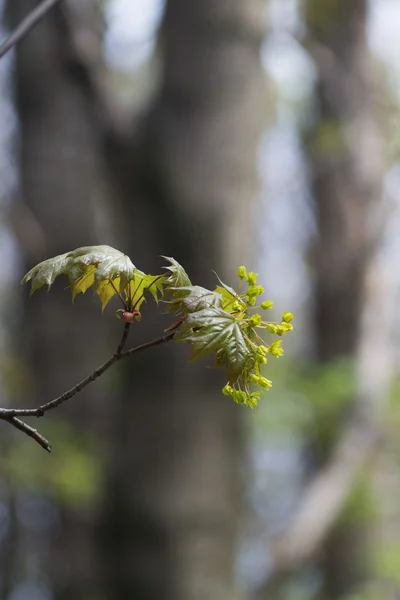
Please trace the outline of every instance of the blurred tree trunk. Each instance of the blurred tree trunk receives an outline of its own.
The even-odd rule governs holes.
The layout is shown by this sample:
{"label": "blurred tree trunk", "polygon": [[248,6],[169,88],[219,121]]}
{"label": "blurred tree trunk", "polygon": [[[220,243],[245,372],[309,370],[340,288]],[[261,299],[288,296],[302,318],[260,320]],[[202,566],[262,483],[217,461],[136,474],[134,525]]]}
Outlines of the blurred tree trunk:
{"label": "blurred tree trunk", "polygon": [[[315,305],[317,360],[326,363],[338,358],[365,357],[365,345],[371,338],[362,334],[362,320],[367,307],[366,284],[371,262],[374,258],[382,227],[381,213],[382,151],[373,113],[371,80],[373,71],[366,41],[367,1],[341,2],[306,0],[304,6],[307,29],[307,44],[317,66],[317,80],[315,92],[316,119],[308,133],[306,147],[309,159],[313,193],[316,204],[319,235],[316,252],[316,301]],[[368,525],[349,517],[335,527],[322,551],[324,576],[323,598],[332,599],[341,598],[357,589],[368,577]],[[373,374],[371,370],[362,374],[366,379],[361,387],[364,392],[372,382]],[[367,398],[361,398],[368,414]]]}
{"label": "blurred tree trunk", "polygon": [[[193,282],[206,285],[216,284],[210,269],[216,269],[221,276],[234,276],[237,266],[251,256],[254,246],[254,210],[257,192],[256,154],[263,118],[263,94],[259,50],[263,32],[263,0],[206,0],[199,2],[168,0],[161,30],[162,79],[158,95],[137,126],[134,146],[110,144],[108,156],[126,203],[124,213],[131,224],[130,253],[142,268],[154,268],[150,258],[162,254],[173,256],[185,266]],[[129,398],[123,393],[114,400],[114,445],[101,539],[104,552],[105,584],[109,598],[144,600],[234,600],[237,596],[234,575],[235,542],[240,491],[238,473],[241,445],[241,421],[245,414],[219,395],[224,376],[187,363],[187,349],[169,346],[139,357],[131,366],[125,365]],[[145,327],[147,333],[152,327],[148,320]]]}
{"label": "blurred tree trunk", "polygon": [[[183,264],[195,283],[213,285],[212,268],[223,277],[234,275],[238,265],[251,257],[254,246],[254,209],[257,196],[256,152],[263,119],[263,93],[259,51],[262,38],[264,0],[206,0],[199,2],[168,0],[161,33],[163,64],[161,88],[149,109],[123,138],[104,134],[85,67],[72,58],[63,4],[52,11],[18,48],[16,66],[17,102],[21,125],[21,173],[23,198],[38,224],[45,246],[37,250],[34,242],[26,250],[32,262],[79,245],[108,242],[108,233],[95,226],[102,221],[103,201],[123,199],[119,246],[130,253],[137,266],[153,271],[159,268],[158,254],[172,255]],[[233,570],[240,489],[238,473],[244,412],[220,395],[224,374],[187,364],[187,348],[162,347],[120,368],[106,420],[102,409],[96,419],[106,421],[109,455],[108,478],[96,542],[101,558],[103,593],[110,599],[234,600],[237,596]],[[112,339],[104,346],[104,326],[86,297],[71,313],[68,293],[34,297],[26,330],[37,383],[37,399],[58,393],[97,363],[96,354],[108,355]],[[51,569],[58,598],[81,598],[100,593],[96,584],[93,543],[89,536],[87,515],[72,514],[58,547],[66,569]],[[88,397],[79,399],[79,416],[73,403],[65,408],[76,426],[99,430],[99,423],[88,423],[93,414]],[[147,316],[135,330],[136,338],[160,335],[164,322]],[[35,2],[8,0],[8,11],[14,24]],[[94,4],[88,0],[79,4],[83,24]],[[91,392],[97,397],[106,395],[102,385]],[[107,175],[112,177],[111,194]]]}
{"label": "blurred tree trunk", "polygon": [[[50,11],[46,18],[16,47],[14,73],[16,105],[19,121],[18,155],[20,175],[20,202],[16,209],[15,223],[25,269],[42,260],[80,246],[113,241],[102,224],[108,191],[102,160],[101,137],[92,105],[81,73],[72,53],[65,14],[60,6]],[[24,354],[31,369],[31,380],[24,392],[24,398],[37,405],[52,398],[70,387],[91,371],[112,352],[112,343],[107,325],[90,294],[73,306],[64,280],[56,284],[51,294],[38,293],[27,304],[23,324],[24,346],[16,349],[19,356]],[[67,506],[62,509],[62,525],[52,552],[39,558],[41,576],[51,577],[57,598],[85,598],[96,579],[93,544],[90,534],[97,506],[92,506],[90,511],[75,511]],[[99,432],[97,425],[105,419],[107,385],[89,388],[77,401],[64,406],[54,417],[62,420],[67,415],[73,431],[72,439],[83,433]],[[7,3],[8,23],[12,28],[38,3],[34,0],[11,0]],[[78,7],[81,31],[86,31],[93,46],[96,39],[90,29],[95,29],[95,13],[92,3],[85,1]],[[57,453],[57,427],[51,436]],[[38,452],[38,461],[52,460]],[[27,575],[20,572],[22,580]]]}

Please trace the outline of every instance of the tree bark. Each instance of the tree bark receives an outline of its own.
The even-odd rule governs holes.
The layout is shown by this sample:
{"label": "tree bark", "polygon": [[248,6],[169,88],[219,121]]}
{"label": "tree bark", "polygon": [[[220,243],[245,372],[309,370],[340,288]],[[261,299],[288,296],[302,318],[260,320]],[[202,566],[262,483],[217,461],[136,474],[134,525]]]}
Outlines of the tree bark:
{"label": "tree bark", "polygon": [[307,150],[311,165],[312,185],[317,209],[319,236],[316,254],[318,262],[316,313],[317,327],[317,353],[320,360],[329,360],[335,357],[354,353],[358,339],[366,267],[381,231],[371,219],[378,214],[382,175],[382,148],[372,109],[372,68],[366,40],[366,3],[360,0],[350,3],[338,3],[328,11],[328,4],[309,0],[306,4],[306,20],[308,27],[307,44],[315,60],[318,71],[315,100],[316,104],[316,120],[309,134]]}
{"label": "tree bark", "polygon": [[[365,373],[365,345],[370,336],[362,328],[363,318],[368,305],[366,282],[382,231],[381,187],[383,170],[383,159],[380,135],[377,130],[372,103],[372,68],[366,40],[367,3],[363,0],[351,2],[321,2],[317,0],[306,0],[305,15],[308,31],[306,43],[316,63],[318,76],[315,93],[316,119],[306,136],[306,144],[318,221],[318,238],[316,252],[316,291],[315,312],[317,361],[327,363],[335,359],[356,357],[360,371],[373,383],[373,374]],[[324,579],[323,597],[334,600],[351,593],[364,583],[369,574],[368,551],[368,532],[366,524],[346,519],[345,523],[336,526],[322,550]],[[356,419],[365,420],[367,428],[375,425],[376,410],[374,406],[384,389],[384,384],[374,388],[372,400],[366,383],[359,380]]]}
{"label": "tree bark", "polygon": [[[160,33],[164,70],[158,95],[139,124],[133,149],[110,147],[108,156],[114,168],[115,177],[126,199],[125,212],[132,224],[131,254],[139,264],[149,264],[148,254],[170,254],[183,264],[195,284],[214,285],[213,267],[222,276],[232,276],[238,265],[251,256],[254,246],[254,214],[257,196],[256,152],[262,123],[262,74],[259,62],[259,48],[263,33],[263,2],[259,0],[202,1],[169,0]],[[122,394],[114,405],[115,448],[110,467],[109,492],[101,535],[104,557],[105,586],[114,599],[233,600],[238,597],[233,573],[238,504],[240,494],[238,474],[244,413],[220,396],[224,376],[187,363],[185,348],[169,348],[137,360],[126,377],[130,398]]]}
{"label": "tree bark", "polygon": [[[253,252],[257,190],[256,152],[263,119],[263,91],[259,52],[263,31],[263,0],[206,0],[199,2],[168,0],[161,32],[163,63],[160,91],[146,112],[123,138],[111,135],[98,108],[86,67],[72,56],[64,6],[53,10],[17,49],[16,77],[18,110],[21,122],[20,160],[23,198],[36,220],[45,248],[32,244],[27,251],[32,262],[77,246],[108,242],[108,234],[97,229],[102,203],[111,200],[121,207],[124,220],[118,238],[137,266],[149,271],[158,268],[157,254],[171,255],[184,264],[195,284],[212,285],[214,268],[223,277],[234,275],[238,265],[249,260]],[[158,349],[124,366],[114,376],[113,398],[108,398],[109,415],[100,410],[106,428],[109,457],[107,485],[95,543],[101,556],[101,577],[96,572],[93,544],[89,537],[90,518],[72,513],[62,534],[63,565],[52,566],[57,600],[101,593],[112,599],[234,600],[237,596],[234,572],[236,529],[240,492],[239,470],[244,412],[219,394],[225,376],[187,364],[186,348],[170,349]],[[67,320],[69,298],[53,292],[49,297],[39,296],[32,301],[28,328],[30,356],[37,379],[37,396],[46,398],[68,386],[94,357],[93,351],[104,354],[104,331],[89,301],[74,309],[74,323]],[[134,331],[137,337],[159,334],[164,322],[149,314]],[[81,398],[78,423],[92,429],[93,406]],[[10,0],[7,7],[14,23],[33,3]],[[82,20],[93,2],[81,2]],[[72,404],[68,410],[76,426],[76,409]],[[95,396],[108,394],[96,389]]]}
{"label": "tree bark", "polygon": [[[42,260],[84,245],[113,242],[104,215],[109,189],[103,163],[101,140],[97,118],[72,51],[68,33],[67,4],[63,3],[52,10],[16,48],[14,72],[16,106],[19,120],[18,156],[20,181],[19,203],[16,207],[15,226],[25,270]],[[25,316],[21,326],[24,342],[15,349],[21,359],[25,356],[30,368],[30,381],[24,390],[23,402],[37,406],[69,388],[113,352],[113,334],[90,293],[84,299],[78,298],[73,308],[65,281],[57,282],[49,295],[40,291],[25,305]],[[56,597],[82,598],[92,590],[99,578],[91,533],[96,512],[95,503],[90,511],[61,506],[61,528],[51,552],[38,557],[40,575],[50,576]],[[73,433],[72,438],[88,433],[100,433],[104,428],[109,393],[103,380],[101,385],[91,388],[76,401],[65,406],[55,418],[64,419],[66,414]],[[81,33],[85,32],[96,54],[95,17],[92,3],[84,0],[79,7]],[[7,3],[8,22],[12,28],[38,3],[33,0],[12,0]],[[57,426],[53,427],[52,442],[57,453]],[[39,455],[38,460],[50,460]],[[27,574],[20,572],[22,579]]]}

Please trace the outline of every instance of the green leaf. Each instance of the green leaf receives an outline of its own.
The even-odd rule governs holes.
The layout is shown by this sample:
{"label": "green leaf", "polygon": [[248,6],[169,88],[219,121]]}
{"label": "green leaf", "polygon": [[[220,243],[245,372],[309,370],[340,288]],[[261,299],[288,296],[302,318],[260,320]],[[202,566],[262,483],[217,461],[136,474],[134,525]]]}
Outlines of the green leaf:
{"label": "green leaf", "polygon": [[30,295],[31,295],[46,284],[49,290],[57,277],[65,272],[69,260],[69,252],[44,261],[32,268],[24,277],[20,283],[23,284],[31,280],[31,288]]}
{"label": "green leaf", "polygon": [[244,370],[248,361],[252,359],[254,351],[248,341],[244,336],[239,323],[231,314],[220,308],[207,308],[190,314],[177,333],[175,339],[182,342],[189,342],[192,347],[191,359],[195,360],[202,357],[211,352],[216,352],[218,364],[225,366],[230,383],[234,383]]}
{"label": "green leaf", "polygon": [[186,315],[192,313],[211,307],[222,308],[222,297],[219,293],[211,291],[200,286],[184,286],[186,287],[174,288],[169,288],[168,290],[172,298],[168,303],[170,307],[170,311],[177,312],[181,312]]}
{"label": "green leaf", "polygon": [[130,305],[136,310],[140,310],[140,307],[145,300],[145,293],[149,291],[158,304],[159,297],[162,297],[164,293],[164,286],[168,277],[167,275],[147,275],[141,271],[137,270],[134,277],[129,284],[128,299]]}
{"label": "green leaf", "polygon": [[107,245],[83,247],[41,262],[26,274],[21,283],[31,282],[31,294],[46,284],[49,290],[57,277],[64,274],[69,278],[73,299],[80,293],[85,293],[92,285],[96,284],[96,291],[104,308],[108,302],[117,292],[125,289],[137,270],[129,258],[121,252]]}
{"label": "green leaf", "polygon": [[98,283],[96,293],[99,298],[102,307],[102,311],[103,311],[113,296],[118,292],[115,291],[120,289],[120,281],[118,277],[111,282],[108,280],[104,280]]}
{"label": "green leaf", "polygon": [[228,312],[235,312],[238,310],[242,310],[246,309],[246,304],[234,290],[221,282],[221,286],[216,286],[215,292],[220,294],[223,300],[222,308]]}
{"label": "green leaf", "polygon": [[166,267],[170,274],[168,278],[168,282],[169,286],[174,288],[190,286],[192,285],[190,280],[186,272],[182,266],[174,259],[170,257],[162,256],[172,264]]}
{"label": "green leaf", "polygon": [[107,250],[102,256],[101,260],[97,263],[94,255],[91,262],[90,260],[91,256],[86,255],[84,258],[85,264],[93,264],[93,262],[98,265],[95,274],[95,280],[97,284],[104,280],[114,281],[117,278],[119,278],[119,291],[123,292],[135,274],[136,268],[133,264],[128,256],[108,246],[99,247]]}
{"label": "green leaf", "polygon": [[167,312],[176,313],[182,311],[182,300],[189,295],[188,288],[192,287],[191,282],[186,272],[180,264],[173,258],[164,256],[164,258],[172,264],[167,266],[168,276],[166,282],[165,294],[169,297],[167,304]]}
{"label": "green leaf", "polygon": [[144,275],[143,287],[145,290],[150,292],[154,299],[158,305],[159,298],[162,298],[164,294],[164,287],[167,282],[168,276],[166,275],[149,275]]}
{"label": "green leaf", "polygon": [[[220,285],[215,288],[214,292],[220,293],[223,299],[223,303],[222,308],[229,312],[235,312],[246,309],[247,305],[235,290],[231,287],[222,282],[218,275],[214,272],[220,284]],[[245,267],[239,267],[239,271],[245,270]]]}
{"label": "green leaf", "polygon": [[96,266],[91,264],[90,266],[83,268],[79,271],[83,274],[77,275],[78,279],[74,281],[70,274],[70,278],[72,293],[72,299],[74,300],[77,294],[84,293],[94,284],[95,280],[95,276]]}

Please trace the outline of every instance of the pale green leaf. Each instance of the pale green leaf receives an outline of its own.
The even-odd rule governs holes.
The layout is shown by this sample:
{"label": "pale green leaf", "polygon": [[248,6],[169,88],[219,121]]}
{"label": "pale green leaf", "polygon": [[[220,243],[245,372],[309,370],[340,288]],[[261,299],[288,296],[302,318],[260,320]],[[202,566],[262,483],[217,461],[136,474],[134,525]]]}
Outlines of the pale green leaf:
{"label": "pale green leaf", "polygon": [[135,310],[140,310],[140,307],[145,300],[145,296],[146,292],[149,292],[158,304],[159,297],[163,297],[163,289],[168,276],[164,275],[148,275],[138,270],[136,270],[134,278],[130,281],[128,289],[128,299],[129,303],[133,308]]}
{"label": "pale green leaf", "polygon": [[98,283],[103,280],[113,281],[118,277],[120,280],[119,292],[123,292],[134,276],[136,269],[128,256],[118,251],[108,247],[110,251],[98,265],[95,275],[95,281]]}
{"label": "pale green leaf", "polygon": [[128,302],[134,310],[138,310],[139,311],[142,304],[145,300],[144,291],[145,293],[144,283],[146,275],[140,271],[137,270],[134,277],[130,282],[128,288]]}
{"label": "pale green leaf", "polygon": [[49,289],[58,276],[66,272],[67,266],[70,260],[69,253],[65,253],[44,261],[32,268],[24,277],[21,282],[23,284],[31,281],[31,289],[30,294],[32,294],[46,284]]}
{"label": "pale green leaf", "polygon": [[150,292],[157,304],[160,297],[163,297],[164,291],[164,287],[167,282],[168,276],[166,275],[153,275],[149,274],[144,276],[143,286],[144,290]]}
{"label": "pale green leaf", "polygon": [[130,282],[134,277],[137,270],[127,255],[109,246],[91,246],[79,248],[65,254],[44,261],[33,268],[26,274],[21,283],[31,282],[31,294],[44,285],[50,287],[58,276],[64,274],[69,278],[73,299],[80,293],[85,293],[92,285],[96,285],[96,291],[104,308],[116,291],[125,290]]}

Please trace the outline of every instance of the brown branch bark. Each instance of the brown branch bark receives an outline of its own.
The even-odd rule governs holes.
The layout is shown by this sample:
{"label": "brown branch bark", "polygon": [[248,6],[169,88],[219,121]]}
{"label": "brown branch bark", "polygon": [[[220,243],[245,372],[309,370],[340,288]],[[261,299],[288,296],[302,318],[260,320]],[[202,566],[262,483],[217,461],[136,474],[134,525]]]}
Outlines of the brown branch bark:
{"label": "brown branch bark", "polygon": [[43,0],[43,2],[30,12],[23,21],[19,24],[5,41],[0,45],[0,59],[29,33],[35,26],[48,12],[51,8],[62,0]]}

